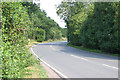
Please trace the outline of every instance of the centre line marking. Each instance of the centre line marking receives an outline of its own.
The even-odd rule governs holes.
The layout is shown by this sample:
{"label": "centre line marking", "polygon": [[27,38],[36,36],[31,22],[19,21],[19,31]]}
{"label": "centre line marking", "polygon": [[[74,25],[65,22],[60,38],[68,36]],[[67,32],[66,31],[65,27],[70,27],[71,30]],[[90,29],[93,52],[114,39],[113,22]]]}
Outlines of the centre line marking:
{"label": "centre line marking", "polygon": [[52,47],[52,45],[49,46]]}
{"label": "centre line marking", "polygon": [[108,64],[101,64],[104,66],[116,69],[119,69],[117,67],[106,65]]}
{"label": "centre line marking", "polygon": [[[87,61],[89,60],[78,56],[72,55],[70,56],[80,59]],[[119,69],[117,67],[106,65],[108,64],[101,64],[104,66],[115,69]]]}
{"label": "centre line marking", "polygon": [[87,61],[89,61],[87,59],[77,56],[73,55],[70,56],[80,59]]}

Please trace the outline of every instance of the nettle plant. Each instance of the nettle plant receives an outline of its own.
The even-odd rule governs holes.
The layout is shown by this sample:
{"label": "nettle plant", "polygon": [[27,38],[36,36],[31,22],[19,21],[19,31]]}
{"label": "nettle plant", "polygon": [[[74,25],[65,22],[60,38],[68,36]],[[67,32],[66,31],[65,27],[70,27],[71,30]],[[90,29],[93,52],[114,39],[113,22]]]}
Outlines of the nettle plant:
{"label": "nettle plant", "polygon": [[2,56],[1,54],[2,60],[1,64],[2,66],[2,77],[5,78],[18,78],[22,77],[22,75],[24,72],[24,68],[30,65],[31,65],[31,55],[28,51],[28,50],[25,46],[28,42],[28,37],[29,27],[31,23],[29,19],[29,16],[27,12],[27,8],[23,7],[21,3],[11,2],[3,2],[2,5],[2,33],[1,38],[2,36],[1,48],[1,52]]}

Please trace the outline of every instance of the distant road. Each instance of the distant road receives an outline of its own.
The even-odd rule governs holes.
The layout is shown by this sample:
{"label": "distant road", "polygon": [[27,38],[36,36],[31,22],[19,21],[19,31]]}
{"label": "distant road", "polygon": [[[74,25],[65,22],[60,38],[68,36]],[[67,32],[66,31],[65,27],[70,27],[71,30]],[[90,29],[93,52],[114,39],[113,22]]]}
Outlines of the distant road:
{"label": "distant road", "polygon": [[60,41],[58,42],[51,42],[47,43],[39,44],[33,47],[32,48],[31,50],[40,58],[49,65],[57,71],[64,77],[73,78],[118,78],[118,58],[116,57],[109,56],[101,54],[90,52],[85,51],[70,47],[66,45],[68,43],[65,41]]}

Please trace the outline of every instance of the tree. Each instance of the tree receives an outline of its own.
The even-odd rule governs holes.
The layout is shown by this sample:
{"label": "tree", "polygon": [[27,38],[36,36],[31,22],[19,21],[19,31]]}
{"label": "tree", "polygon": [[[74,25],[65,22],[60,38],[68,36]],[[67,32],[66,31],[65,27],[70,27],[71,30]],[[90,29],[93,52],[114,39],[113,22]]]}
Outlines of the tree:
{"label": "tree", "polygon": [[[44,30],[45,32],[45,40],[53,39],[54,41],[54,39],[58,39],[58,35],[57,37],[56,34],[53,33],[58,33],[58,31],[60,35],[61,33],[60,34],[61,30],[61,29],[57,23],[49,17],[46,17],[46,12],[43,10],[42,12],[40,9],[36,4],[29,3],[25,3],[22,5],[27,6],[28,10],[29,10],[28,13],[31,20],[32,23],[33,21],[33,25],[31,26],[31,31],[32,31],[32,30],[37,31],[33,29],[39,28]],[[30,38],[36,39],[34,38],[37,37],[35,34],[35,32],[33,33],[33,32],[30,33],[30,37],[31,36]],[[63,36],[59,35],[59,39]],[[31,35],[34,35],[33,38]]]}
{"label": "tree", "polygon": [[39,42],[41,42],[45,40],[45,30],[44,30],[40,28],[36,28],[35,31],[34,30],[36,37],[35,35],[35,39]]}
{"label": "tree", "polygon": [[70,2],[61,2],[63,3],[58,6],[58,12],[57,10],[58,15],[60,15],[65,21],[66,22],[68,31],[66,32],[68,33],[67,36],[69,42],[74,45],[77,45],[89,48],[99,49],[103,51],[112,53],[116,53],[120,52],[120,46],[119,42],[120,36],[118,36],[118,33],[120,28],[117,26],[119,26],[119,22],[118,21],[120,20],[118,15],[119,15],[120,8],[118,7],[119,3],[115,2],[111,3],[110,2],[106,3],[104,2],[94,3],[90,3],[74,2],[76,3]]}

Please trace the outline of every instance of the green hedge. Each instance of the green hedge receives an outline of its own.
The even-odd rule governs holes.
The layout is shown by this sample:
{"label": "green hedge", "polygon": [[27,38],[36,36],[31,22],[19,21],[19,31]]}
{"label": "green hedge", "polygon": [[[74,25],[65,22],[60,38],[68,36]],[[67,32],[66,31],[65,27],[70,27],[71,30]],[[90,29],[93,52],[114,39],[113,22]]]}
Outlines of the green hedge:
{"label": "green hedge", "polygon": [[23,76],[24,72],[24,68],[30,65],[31,65],[32,61],[31,58],[31,54],[30,54],[25,46],[27,44],[28,40],[27,36],[28,34],[29,28],[31,21],[30,23],[28,12],[27,14],[27,9],[22,6],[21,3],[10,2],[6,3],[8,2],[3,2],[2,5],[2,33],[1,38],[2,36],[2,41],[0,45],[1,47],[1,48],[2,66],[1,64],[2,68],[2,77],[5,78],[19,78]]}

